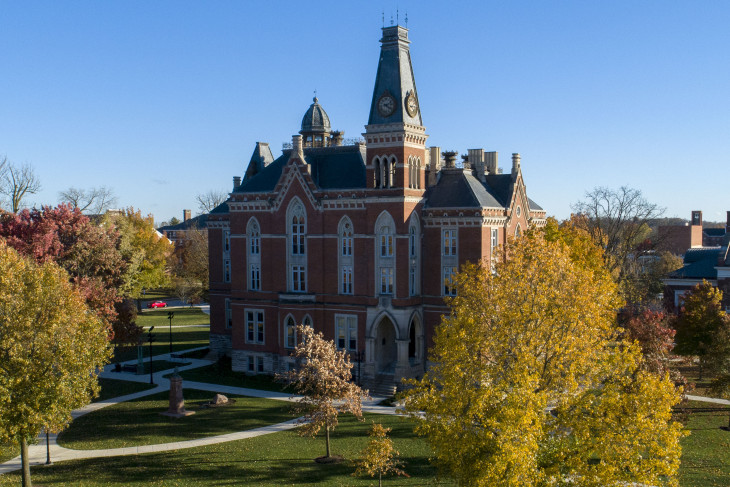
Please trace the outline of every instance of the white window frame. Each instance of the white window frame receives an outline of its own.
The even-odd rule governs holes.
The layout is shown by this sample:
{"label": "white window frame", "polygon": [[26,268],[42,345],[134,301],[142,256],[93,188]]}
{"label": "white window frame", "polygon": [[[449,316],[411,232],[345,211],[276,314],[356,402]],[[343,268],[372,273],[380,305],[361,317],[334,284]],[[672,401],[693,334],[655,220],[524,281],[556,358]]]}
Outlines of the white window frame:
{"label": "white window frame", "polygon": [[249,290],[256,291],[261,291],[261,273],[260,264],[256,263],[249,264]]}
{"label": "white window frame", "polygon": [[354,352],[358,351],[358,330],[357,315],[335,314],[335,343],[338,349]]}
{"label": "white window frame", "polygon": [[255,344],[265,344],[265,317],[264,310],[260,309],[245,309],[246,323],[246,343]]}
{"label": "white window frame", "polygon": [[392,217],[387,211],[383,211],[379,216],[375,223],[376,237],[375,262],[375,290],[378,295],[396,296],[396,246],[397,236],[395,232],[395,223]]}
{"label": "white window frame", "polygon": [[443,281],[442,290],[443,296],[456,296],[457,292],[456,286],[453,281],[453,277],[457,272],[456,267],[448,266],[444,266],[442,270],[442,277]]}
{"label": "white window frame", "polygon": [[394,267],[380,267],[380,295],[394,295]]}
{"label": "white window frame", "polygon": [[456,256],[458,251],[458,232],[456,228],[442,229],[442,255],[446,257]]}
{"label": "white window frame", "polygon": [[306,266],[298,264],[294,264],[290,266],[291,292],[306,292]]}
{"label": "white window frame", "polygon": [[296,321],[292,315],[288,315],[285,319],[284,324],[284,338],[285,348],[292,349],[296,347],[297,343],[297,329]]}
{"label": "white window frame", "polygon": [[224,260],[224,282],[229,283],[231,282],[231,262],[229,258],[225,259]]}
{"label": "white window frame", "polygon": [[225,301],[225,328],[227,329],[231,329],[232,327],[232,311],[231,302],[230,298],[226,298]]}
{"label": "white window frame", "polygon": [[341,267],[341,294],[349,295],[353,294],[353,267],[350,265],[345,265]]}
{"label": "white window frame", "polygon": [[307,218],[303,203],[296,197],[291,200],[287,213],[287,235],[288,243],[287,262],[288,266],[287,281],[289,291],[300,293],[307,291],[307,247],[306,243],[307,225]]}

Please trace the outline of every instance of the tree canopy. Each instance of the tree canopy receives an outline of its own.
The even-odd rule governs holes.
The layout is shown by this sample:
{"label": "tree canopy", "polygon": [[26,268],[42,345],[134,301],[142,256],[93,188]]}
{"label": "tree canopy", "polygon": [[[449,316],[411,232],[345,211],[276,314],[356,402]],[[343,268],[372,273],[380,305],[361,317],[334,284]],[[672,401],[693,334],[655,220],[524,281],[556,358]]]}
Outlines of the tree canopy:
{"label": "tree canopy", "polygon": [[552,223],[545,232],[533,230],[506,245],[507,258],[499,259],[493,271],[474,265],[465,265],[455,279],[459,295],[449,300],[451,312],[435,330],[431,369],[404,394],[405,407],[418,422],[417,432],[427,437],[440,468],[463,485],[489,486],[606,485],[622,482],[677,485],[674,478],[679,464],[681,427],[671,421],[671,407],[680,399],[671,381],[641,368],[641,355],[637,346],[619,341],[615,312],[622,304],[607,267],[595,264],[596,251],[588,235],[568,224],[564,230]]}
{"label": "tree canopy", "polygon": [[293,384],[297,394],[303,397],[295,403],[293,409],[297,414],[304,413],[304,418],[298,433],[307,436],[315,436],[324,427],[326,436],[326,458],[330,458],[330,432],[337,426],[339,412],[349,412],[362,419],[362,397],[367,396],[367,392],[351,382],[351,371],[352,365],[346,352],[341,350],[337,350],[333,341],[325,340],[322,333],[315,333],[312,327],[300,325],[296,328],[300,340],[292,355],[302,362],[297,369],[285,373],[281,377]]}
{"label": "tree canopy", "polygon": [[57,432],[70,422],[72,410],[88,403],[91,394],[98,392],[97,373],[109,357],[106,325],[86,306],[83,296],[70,284],[67,273],[52,262],[37,264],[0,241],[0,351],[0,441],[17,441],[20,445],[23,458],[24,485],[29,485],[27,443],[34,440],[43,427]]}

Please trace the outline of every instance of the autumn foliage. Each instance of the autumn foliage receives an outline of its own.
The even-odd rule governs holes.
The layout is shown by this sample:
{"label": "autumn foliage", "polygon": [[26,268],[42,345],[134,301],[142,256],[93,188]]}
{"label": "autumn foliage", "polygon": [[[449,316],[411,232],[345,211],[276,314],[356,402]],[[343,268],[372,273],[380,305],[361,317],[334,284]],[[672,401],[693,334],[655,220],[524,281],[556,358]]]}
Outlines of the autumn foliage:
{"label": "autumn foliage", "polygon": [[621,307],[616,285],[588,234],[579,228],[554,226],[547,232],[533,230],[508,243],[507,259],[499,259],[493,271],[474,265],[465,265],[456,277],[458,295],[449,300],[451,312],[436,329],[431,357],[435,365],[404,394],[405,407],[417,422],[417,432],[428,439],[439,467],[462,485],[485,486],[526,486],[561,485],[604,486],[634,481],[646,485],[677,485],[675,476],[679,465],[681,426],[671,421],[671,408],[680,398],[672,381],[642,368],[641,352],[635,344],[620,341],[615,312]]}
{"label": "autumn foliage", "polygon": [[301,339],[292,355],[300,362],[300,367],[279,376],[294,385],[297,394],[303,396],[293,405],[293,412],[304,415],[298,432],[304,436],[315,436],[324,427],[326,440],[326,459],[330,458],[330,432],[338,425],[338,414],[345,412],[353,413],[357,418],[362,419],[362,399],[368,393],[351,381],[352,377],[351,373],[352,365],[346,352],[341,350],[337,350],[333,341],[325,340],[322,333],[315,333],[311,327],[299,325],[296,332]]}
{"label": "autumn foliage", "polygon": [[399,452],[394,448],[392,440],[386,435],[392,430],[374,422],[369,433],[370,438],[366,447],[362,452],[362,459],[357,462],[358,467],[353,475],[367,475],[371,477],[378,476],[379,486],[382,486],[382,476],[390,473],[409,477],[402,468],[402,463],[397,459]]}

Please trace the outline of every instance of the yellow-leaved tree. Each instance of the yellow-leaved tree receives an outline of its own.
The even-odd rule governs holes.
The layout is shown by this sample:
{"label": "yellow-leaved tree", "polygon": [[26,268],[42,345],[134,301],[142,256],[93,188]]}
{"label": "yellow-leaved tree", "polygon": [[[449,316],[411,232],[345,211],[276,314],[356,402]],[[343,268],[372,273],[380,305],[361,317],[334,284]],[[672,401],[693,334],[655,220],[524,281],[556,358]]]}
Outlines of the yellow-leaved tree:
{"label": "yellow-leaved tree", "polygon": [[0,241],[0,442],[17,441],[21,450],[23,486],[30,486],[30,473],[28,459],[28,443],[34,441],[43,427],[56,432],[70,423],[72,410],[88,403],[90,396],[98,391],[97,372],[108,361],[109,351],[107,327],[88,307],[84,299],[69,282],[68,274],[54,263],[37,264]]}
{"label": "yellow-leaved tree", "polygon": [[366,447],[361,453],[363,458],[357,462],[358,467],[353,475],[357,476],[361,475],[378,476],[378,485],[382,487],[382,475],[390,473],[398,475],[408,476],[402,468],[402,464],[397,458],[399,452],[394,448],[392,440],[386,435],[392,430],[377,423],[373,423],[369,435],[370,439]]}
{"label": "yellow-leaved tree", "polygon": [[431,356],[434,366],[404,394],[405,408],[417,420],[417,432],[427,437],[440,468],[464,486],[611,486],[633,481],[647,485],[676,485],[675,475],[679,466],[681,426],[671,421],[671,408],[680,398],[671,380],[640,369],[641,353],[635,344],[619,342],[615,311],[621,306],[615,284],[586,233],[572,226],[551,225],[547,232],[533,230],[508,244],[506,258],[500,259],[493,271],[477,265],[465,265],[455,279],[459,295],[449,300],[451,311],[436,330]]}

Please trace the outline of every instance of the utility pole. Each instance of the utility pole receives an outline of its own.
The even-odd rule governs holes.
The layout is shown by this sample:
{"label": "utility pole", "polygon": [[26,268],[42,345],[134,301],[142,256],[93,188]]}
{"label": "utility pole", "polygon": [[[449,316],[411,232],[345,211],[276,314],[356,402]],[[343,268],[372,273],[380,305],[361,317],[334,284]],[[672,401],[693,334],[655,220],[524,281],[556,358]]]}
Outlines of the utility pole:
{"label": "utility pole", "polygon": [[153,336],[152,331],[154,328],[154,326],[151,326],[148,331],[149,354],[150,381],[150,384],[154,385],[153,376],[152,355],[153,357],[152,348],[152,342],[155,341],[155,337]]}
{"label": "utility pole", "polygon": [[173,348],[172,347],[172,330],[171,332],[172,321],[174,316],[174,312],[170,311],[168,312],[169,326],[169,347],[170,359],[172,359]]}

